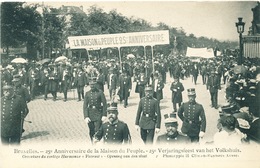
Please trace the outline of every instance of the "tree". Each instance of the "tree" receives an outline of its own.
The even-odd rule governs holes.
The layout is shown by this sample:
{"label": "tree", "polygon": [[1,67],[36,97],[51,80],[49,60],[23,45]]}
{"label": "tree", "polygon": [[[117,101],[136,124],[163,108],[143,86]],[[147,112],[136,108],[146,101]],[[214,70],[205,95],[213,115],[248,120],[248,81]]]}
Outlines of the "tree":
{"label": "tree", "polygon": [[49,10],[45,9],[44,8],[43,18],[44,26],[42,32],[43,30],[44,36],[44,45],[46,50],[47,48],[48,57],[51,57],[51,54],[54,52],[56,55],[57,57],[57,51],[61,52],[62,48],[64,48],[65,42],[63,31],[64,33],[66,25],[65,15],[60,15],[59,11],[57,9],[53,8],[49,8]]}
{"label": "tree", "polygon": [[[25,4],[21,2],[5,2],[1,4],[1,17],[2,15],[1,24],[2,28],[1,33],[1,46],[7,49],[7,54],[9,54],[8,49],[9,51],[9,47],[14,47],[27,46],[27,49],[30,54],[30,50],[32,50],[31,46],[32,46],[36,45],[39,39],[39,19],[40,15],[35,11],[36,7],[34,6],[22,6]],[[32,55],[28,55],[29,58],[32,58]]]}

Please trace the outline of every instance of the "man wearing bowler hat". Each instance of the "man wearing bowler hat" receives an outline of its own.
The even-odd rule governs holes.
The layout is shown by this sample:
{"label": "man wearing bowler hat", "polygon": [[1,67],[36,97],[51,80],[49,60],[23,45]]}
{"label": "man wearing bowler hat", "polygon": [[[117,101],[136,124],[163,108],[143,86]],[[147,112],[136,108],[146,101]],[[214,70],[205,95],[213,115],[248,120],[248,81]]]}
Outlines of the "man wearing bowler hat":
{"label": "man wearing bowler hat", "polygon": [[165,120],[166,133],[159,136],[158,137],[156,143],[159,144],[163,145],[172,144],[187,144],[191,142],[188,136],[181,135],[178,131],[178,123],[176,117],[176,113],[172,113],[168,114],[164,114]]}
{"label": "man wearing bowler hat", "polygon": [[1,99],[1,138],[2,144],[7,145],[18,145],[20,144],[22,125],[22,119],[25,114],[26,103],[25,102],[20,96],[15,94],[13,86],[9,85],[7,85],[3,87],[3,92],[4,96]]}
{"label": "man wearing bowler hat", "polygon": [[107,102],[105,96],[103,92],[97,88],[96,82],[96,78],[91,78],[89,84],[91,89],[89,90],[91,91],[86,92],[84,99],[83,109],[84,119],[87,124],[88,124],[89,130],[90,131],[89,134],[92,142],[93,135],[99,130],[99,129],[102,123],[106,118],[107,114],[106,115],[107,106]]}
{"label": "man wearing bowler hat", "polygon": [[196,95],[195,88],[191,88],[187,90],[188,94],[188,97],[189,101],[182,104],[178,111],[178,115],[179,117],[182,121],[182,127],[181,129],[182,133],[187,134],[187,136],[189,136],[191,140],[191,142],[199,142],[199,138],[202,138],[204,135],[206,128],[206,119],[204,109],[202,105],[196,102]]}
{"label": "man wearing bowler hat", "polygon": [[107,117],[108,121],[101,125],[100,129],[95,134],[93,138],[94,143],[98,142],[99,141],[103,138],[104,144],[114,145],[121,144],[127,144],[131,143],[131,138],[129,130],[127,124],[123,122],[118,119],[118,112],[117,105],[116,103],[112,103],[107,105]]}
{"label": "man wearing bowler hat", "polygon": [[140,129],[141,138],[145,144],[152,144],[153,142],[154,136],[154,132],[159,133],[160,129],[161,119],[161,114],[159,105],[159,101],[157,99],[153,98],[153,89],[151,86],[147,86],[145,89],[145,94],[146,96],[140,100],[137,112],[135,123],[137,131]]}

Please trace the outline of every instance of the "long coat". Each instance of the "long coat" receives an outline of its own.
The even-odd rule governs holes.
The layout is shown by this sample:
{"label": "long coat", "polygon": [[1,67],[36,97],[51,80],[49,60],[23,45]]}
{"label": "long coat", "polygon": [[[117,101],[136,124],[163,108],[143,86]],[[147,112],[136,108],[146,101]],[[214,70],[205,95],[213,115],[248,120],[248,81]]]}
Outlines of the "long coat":
{"label": "long coat", "polygon": [[146,129],[151,129],[160,128],[161,122],[161,114],[158,100],[154,98],[150,98],[144,97],[140,100],[137,112],[136,120],[135,121],[135,125],[139,125],[141,128]]}
{"label": "long coat", "polygon": [[95,133],[94,138],[98,139],[99,140],[103,138],[105,144],[128,144],[131,142],[131,138],[130,134],[129,129],[126,123],[123,122],[118,120],[117,122],[113,123],[107,122],[103,124],[102,125],[98,131],[98,132]]}
{"label": "long coat", "polygon": [[189,136],[198,136],[200,131],[201,131],[205,132],[206,128],[206,119],[204,109],[202,105],[195,102],[196,103],[194,103],[187,102],[182,104],[178,111],[178,115],[179,117],[182,121],[183,122],[182,127],[181,129],[182,133],[186,134]]}
{"label": "long coat", "polygon": [[[182,93],[184,90],[184,88],[181,82],[177,82],[177,83],[172,82],[170,89],[172,92],[172,102],[175,103],[182,103],[183,99],[182,97]],[[176,91],[173,90],[176,89]]]}
{"label": "long coat", "polygon": [[107,114],[107,102],[104,94],[101,90],[97,89],[93,89],[95,90],[91,90],[87,92],[86,93],[84,99],[83,109],[84,119],[88,117],[89,117],[91,121],[96,121],[101,120],[102,116],[106,116]]}
{"label": "long coat", "polygon": [[211,74],[208,79],[207,84],[207,90],[208,88],[210,92],[217,92],[219,88],[220,90],[221,88],[219,80],[219,77],[215,74]]}
{"label": "long coat", "polygon": [[125,97],[129,97],[129,90],[132,89],[132,84],[131,77],[127,75],[120,75],[119,80],[119,88],[120,86],[118,94],[122,101],[122,99],[125,99]]}
{"label": "long coat", "polygon": [[148,78],[144,75],[146,74],[140,75],[142,74],[139,74],[136,79],[137,85],[136,83],[135,93],[143,93],[145,89],[145,86],[148,82]]}
{"label": "long coat", "polygon": [[157,139],[156,144],[162,145],[175,144],[187,144],[191,142],[190,138],[186,136],[182,135],[178,133],[175,134],[177,135],[169,136],[166,132],[165,134],[158,136]]}
{"label": "long coat", "polygon": [[113,90],[117,88],[118,84],[118,78],[117,74],[113,73],[114,74],[108,74],[107,80],[108,79],[107,85],[110,90]]}
{"label": "long coat", "polygon": [[2,97],[1,100],[1,136],[4,137],[15,136],[19,136],[21,132],[22,126],[21,120],[23,115],[25,115],[26,104],[24,100],[19,96],[17,95],[15,95],[11,98],[7,99],[6,97]]}
{"label": "long coat", "polygon": [[85,73],[83,72],[81,73],[77,73],[75,78],[74,81],[75,82],[74,85],[78,87],[81,87],[86,85],[87,83],[87,78]]}
{"label": "long coat", "polygon": [[57,73],[53,71],[52,70],[49,74],[49,79],[48,88],[50,92],[57,92],[59,83],[58,84],[59,78],[59,77],[58,73]]}
{"label": "long coat", "polygon": [[155,98],[159,101],[163,99],[163,90],[162,90],[164,87],[164,83],[162,79],[163,78],[158,78],[158,82],[156,87],[155,84],[155,79],[153,79],[152,84],[152,86],[154,90],[154,98]]}

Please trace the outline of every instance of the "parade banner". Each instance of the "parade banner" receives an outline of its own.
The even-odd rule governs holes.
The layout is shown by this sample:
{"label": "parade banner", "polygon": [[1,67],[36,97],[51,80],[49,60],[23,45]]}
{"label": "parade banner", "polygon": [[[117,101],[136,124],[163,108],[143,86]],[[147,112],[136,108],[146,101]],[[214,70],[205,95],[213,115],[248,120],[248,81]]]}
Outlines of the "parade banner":
{"label": "parade banner", "polygon": [[209,49],[205,48],[193,48],[187,47],[187,48],[186,56],[189,57],[194,57],[209,58],[214,58],[214,52],[212,48]]}
{"label": "parade banner", "polygon": [[162,30],[164,31],[160,31],[138,32],[131,33],[113,34],[96,35],[84,36],[74,36],[68,37],[68,38],[70,49],[80,49],[101,48],[116,47],[137,46],[147,46],[152,45],[150,46],[158,45],[169,44],[169,31],[167,30]]}

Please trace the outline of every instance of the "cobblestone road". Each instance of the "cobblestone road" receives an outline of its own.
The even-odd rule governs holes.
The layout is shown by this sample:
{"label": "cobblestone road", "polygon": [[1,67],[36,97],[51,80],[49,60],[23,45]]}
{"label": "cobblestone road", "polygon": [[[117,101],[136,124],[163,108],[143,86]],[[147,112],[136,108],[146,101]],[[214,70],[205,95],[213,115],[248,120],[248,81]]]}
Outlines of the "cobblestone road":
{"label": "cobblestone road", "polygon": [[[83,101],[77,102],[77,95],[76,91],[70,91],[68,94],[68,101],[63,103],[63,94],[58,92],[58,100],[54,102],[49,94],[49,98],[45,101],[41,95],[28,104],[30,112],[26,118],[27,121],[31,121],[33,123],[25,122],[24,125],[25,131],[22,138],[21,145],[25,145],[37,143],[44,144],[55,142],[64,145],[71,144],[91,144],[90,139],[88,134],[89,130],[83,119]],[[205,137],[200,141],[203,143],[212,141],[214,133],[218,131],[216,127],[218,116],[218,110],[210,107],[210,96],[206,89],[206,85],[202,85],[201,77],[199,76],[197,85],[193,85],[191,77],[180,81],[184,84],[185,91],[183,93],[183,97],[184,101],[187,101],[187,88],[194,87],[196,88],[197,96],[197,101],[203,105],[205,110],[207,121],[207,127]],[[127,123],[129,127],[132,138],[133,145],[142,143],[139,133],[135,129],[134,125],[139,99],[139,95],[132,89],[129,100],[129,106],[125,109],[122,104],[118,104],[119,114],[119,119]],[[168,75],[167,78],[167,82],[163,90],[164,98],[160,104],[162,116],[162,122],[160,134],[165,133],[163,114],[172,112],[172,108],[170,87],[172,80]],[[222,84],[222,89],[219,93],[218,100],[220,105],[224,103],[224,85]],[[108,90],[105,88],[105,94],[108,100]],[[85,87],[85,93],[89,88],[90,87]],[[179,130],[181,126],[181,121],[179,121]],[[133,83],[133,88],[135,88],[135,83]]]}

